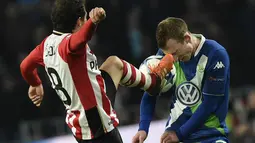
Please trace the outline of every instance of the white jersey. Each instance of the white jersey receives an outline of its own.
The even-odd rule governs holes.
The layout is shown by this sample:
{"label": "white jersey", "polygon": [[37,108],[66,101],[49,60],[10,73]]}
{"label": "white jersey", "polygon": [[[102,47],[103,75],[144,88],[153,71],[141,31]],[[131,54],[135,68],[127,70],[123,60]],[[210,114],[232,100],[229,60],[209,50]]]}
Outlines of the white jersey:
{"label": "white jersey", "polygon": [[106,94],[106,88],[104,80],[101,75],[101,73],[97,65],[97,59],[96,57],[87,45],[76,53],[70,52],[69,47],[71,34],[66,34],[60,35],[56,34],[52,34],[48,37],[47,37],[43,43],[43,60],[45,68],[53,87],[56,91],[60,98],[62,100],[67,112],[66,118],[66,122],[72,131],[75,136],[79,139],[86,140],[96,138],[104,133],[109,132],[117,126],[119,122],[113,109],[111,103]]}

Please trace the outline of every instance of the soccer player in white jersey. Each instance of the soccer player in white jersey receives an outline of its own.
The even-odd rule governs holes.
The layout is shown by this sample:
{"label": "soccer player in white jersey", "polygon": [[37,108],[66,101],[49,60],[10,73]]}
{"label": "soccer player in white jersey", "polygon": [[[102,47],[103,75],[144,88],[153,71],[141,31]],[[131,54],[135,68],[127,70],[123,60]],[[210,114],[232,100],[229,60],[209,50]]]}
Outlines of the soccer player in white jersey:
{"label": "soccer player in white jersey", "polygon": [[121,143],[122,140],[116,127],[120,123],[112,106],[114,102],[110,99],[116,95],[108,90],[113,88],[116,93],[119,84],[130,87],[138,87],[154,95],[160,90],[161,79],[165,77],[166,73],[171,70],[173,63],[173,58],[171,54],[166,55],[161,61],[158,66],[152,69],[152,74],[143,74],[132,65],[125,61],[115,56],[109,57],[98,69],[96,57],[90,49],[87,43],[91,38],[99,22],[105,18],[106,14],[103,8],[95,8],[90,11],[89,15],[90,19],[86,20],[86,15],[84,3],[80,0],[56,0],[51,17],[53,25],[53,33],[44,39],[22,62],[20,66],[23,78],[27,81],[30,86],[28,91],[29,97],[36,106],[40,106],[43,98],[43,89],[41,81],[37,73],[37,66],[44,66],[53,87],[56,91],[63,103],[66,109],[66,122],[76,139],[80,143],[97,143],[101,142],[112,143]]}

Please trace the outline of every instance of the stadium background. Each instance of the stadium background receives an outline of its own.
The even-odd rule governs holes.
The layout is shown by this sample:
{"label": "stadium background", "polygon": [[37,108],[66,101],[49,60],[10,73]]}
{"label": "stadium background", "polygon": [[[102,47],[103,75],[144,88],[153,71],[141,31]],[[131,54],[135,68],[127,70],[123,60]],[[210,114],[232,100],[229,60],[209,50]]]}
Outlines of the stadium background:
{"label": "stadium background", "polygon": [[[158,22],[169,16],[181,17],[187,22],[191,31],[195,33],[202,33],[206,37],[216,40],[226,47],[231,59],[231,84],[230,105],[228,122],[231,130],[230,139],[234,142],[242,142],[244,143],[255,142],[255,78],[254,74],[255,50],[254,40],[255,26],[255,0],[216,0],[212,1],[198,0],[86,0],[88,10],[96,6],[100,6],[106,9],[107,19],[100,24],[90,44],[100,63],[110,55],[116,55],[132,63],[137,66],[148,56],[154,54],[157,50],[155,38],[155,30]],[[22,78],[19,71],[19,65],[22,59],[46,36],[51,33],[52,28],[50,18],[50,13],[53,0],[0,0],[0,33],[1,44],[0,59],[0,107],[1,111],[0,120],[0,142],[7,143],[18,143],[44,139],[56,136],[71,134],[64,123],[64,114],[63,106],[53,90],[51,89],[42,69],[40,69],[40,74],[44,83],[45,93],[45,97],[41,107],[37,108],[30,102],[27,96],[27,92],[28,86]],[[116,100],[116,109],[120,119],[121,127],[132,124],[137,124],[139,120],[139,105],[142,95],[142,91],[138,89],[120,88]],[[168,114],[168,102],[170,97],[161,97],[158,102],[156,109],[154,121],[167,118]]]}

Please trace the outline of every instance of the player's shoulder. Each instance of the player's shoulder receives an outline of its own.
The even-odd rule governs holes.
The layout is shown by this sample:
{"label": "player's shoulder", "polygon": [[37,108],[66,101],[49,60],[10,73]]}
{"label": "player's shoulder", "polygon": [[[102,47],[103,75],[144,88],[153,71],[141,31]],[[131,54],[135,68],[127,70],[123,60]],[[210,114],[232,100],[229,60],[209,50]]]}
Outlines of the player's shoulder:
{"label": "player's shoulder", "polygon": [[215,40],[207,39],[206,39],[203,46],[206,47],[207,51],[210,52],[214,52],[218,50],[226,50],[223,46],[216,41]]}
{"label": "player's shoulder", "polygon": [[204,48],[204,52],[207,56],[208,55],[209,58],[215,56],[228,56],[227,50],[219,43],[217,41],[209,39],[206,39],[203,46]]}
{"label": "player's shoulder", "polygon": [[213,67],[213,69],[218,69],[222,67],[229,67],[229,62],[230,64],[229,57],[229,56],[226,49],[220,44],[217,41],[213,40],[207,39],[204,44],[204,45],[206,48],[209,62],[208,67]]}
{"label": "player's shoulder", "polygon": [[45,45],[52,42],[53,40],[53,38],[54,34],[51,34],[47,36],[43,41]]}

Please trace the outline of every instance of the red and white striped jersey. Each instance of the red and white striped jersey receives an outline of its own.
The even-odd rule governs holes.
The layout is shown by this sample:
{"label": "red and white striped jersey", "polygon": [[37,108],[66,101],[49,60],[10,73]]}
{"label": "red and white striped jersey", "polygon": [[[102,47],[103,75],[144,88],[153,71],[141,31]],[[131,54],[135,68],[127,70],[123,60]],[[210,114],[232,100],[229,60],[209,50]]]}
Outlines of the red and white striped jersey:
{"label": "red and white striped jersey", "polygon": [[[60,98],[63,102],[65,106],[67,111],[66,122],[71,129],[73,133],[77,138],[84,139],[90,139],[94,136],[90,128],[88,121],[95,121],[95,119],[87,119],[86,110],[89,110],[93,108],[96,108],[95,112],[98,112],[102,122],[105,132],[111,131],[114,127],[113,121],[119,123],[115,113],[112,108],[111,104],[106,94],[106,88],[104,80],[101,75],[101,73],[97,65],[97,59],[89,47],[85,48],[85,54],[81,54],[82,52],[73,55],[68,53],[68,41],[71,35],[64,34],[60,36],[53,34],[46,39],[44,43],[43,60],[45,67],[52,84],[52,86],[56,91]],[[99,125],[100,123],[94,123]],[[91,117],[94,118],[93,114]]]}
{"label": "red and white striped jersey", "polygon": [[[33,67],[39,65],[43,65],[54,88],[62,101],[66,109],[66,122],[75,136],[79,139],[87,140],[92,139],[112,130],[117,126],[119,122],[113,109],[111,103],[106,94],[106,88],[105,83],[97,64],[97,59],[86,43],[87,41],[82,41],[80,38],[82,34],[86,33],[86,29],[93,23],[89,20],[86,26],[82,26],[86,28],[80,30],[80,33],[72,34],[60,34],[56,32],[47,37],[43,42],[34,49],[24,61],[22,75],[30,85],[36,85],[40,84],[40,80]],[[29,69],[33,70],[34,77],[28,74]],[[80,44],[75,45],[76,43]]]}

